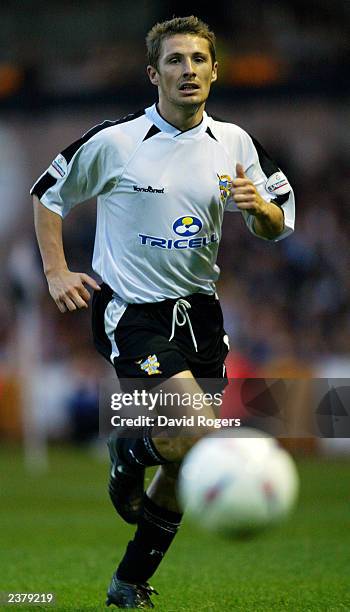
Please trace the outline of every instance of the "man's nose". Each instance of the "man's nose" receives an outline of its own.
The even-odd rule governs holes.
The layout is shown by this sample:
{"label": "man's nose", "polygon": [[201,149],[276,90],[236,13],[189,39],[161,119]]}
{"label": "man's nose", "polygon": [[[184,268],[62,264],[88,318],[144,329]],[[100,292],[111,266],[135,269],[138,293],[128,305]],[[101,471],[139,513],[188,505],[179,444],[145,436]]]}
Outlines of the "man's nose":
{"label": "man's nose", "polygon": [[183,76],[185,76],[194,75],[195,73],[194,65],[191,60],[190,58],[189,58],[184,61],[183,70]]}

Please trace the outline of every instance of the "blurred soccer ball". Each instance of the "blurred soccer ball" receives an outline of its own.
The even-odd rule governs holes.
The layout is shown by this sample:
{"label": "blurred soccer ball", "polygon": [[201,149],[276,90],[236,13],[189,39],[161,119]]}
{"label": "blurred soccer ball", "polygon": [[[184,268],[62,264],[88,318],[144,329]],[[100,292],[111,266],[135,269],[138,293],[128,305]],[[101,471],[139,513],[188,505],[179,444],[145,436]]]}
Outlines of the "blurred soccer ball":
{"label": "blurred soccer ball", "polygon": [[299,486],[299,479],[293,459],[274,439],[257,430],[246,428],[226,430],[225,437],[215,434],[204,438],[197,443],[186,456],[181,469],[179,481],[179,499],[189,518],[202,528],[211,531],[235,534],[252,534],[261,529],[278,522],[288,516],[297,499]]}

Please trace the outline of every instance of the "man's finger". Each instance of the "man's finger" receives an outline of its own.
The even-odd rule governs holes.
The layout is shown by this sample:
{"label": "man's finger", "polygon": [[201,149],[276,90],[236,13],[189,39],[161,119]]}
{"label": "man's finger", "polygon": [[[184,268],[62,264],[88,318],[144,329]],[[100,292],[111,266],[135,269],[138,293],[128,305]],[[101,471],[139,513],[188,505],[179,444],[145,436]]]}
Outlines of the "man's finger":
{"label": "man's finger", "polygon": [[235,194],[234,196],[234,200],[237,202],[247,202],[254,203],[255,200],[253,195],[251,194]]}
{"label": "man's finger", "polygon": [[85,288],[83,284],[80,284],[82,285],[78,287],[77,290],[78,291],[80,296],[85,300],[83,301],[89,301],[91,296],[90,295],[89,291]]}
{"label": "man's finger", "polygon": [[244,169],[241,163],[237,163],[236,166],[236,174],[237,178],[246,178],[246,176],[244,172]]}
{"label": "man's finger", "polygon": [[254,202],[241,201],[237,201],[236,204],[238,209],[243,210],[255,210],[256,206]]}
{"label": "man's finger", "polygon": [[67,309],[65,305],[61,302],[60,301],[56,301],[56,304],[61,313],[63,313],[67,311]]}
{"label": "man's finger", "polygon": [[94,289],[100,291],[101,289],[101,288],[93,278],[88,275],[84,273],[82,273],[81,275],[80,273],[80,277],[82,281],[82,282],[86,283]]}
{"label": "man's finger", "polygon": [[232,180],[232,186],[236,188],[243,186],[252,185],[252,182],[246,177],[242,178],[237,178]]}
{"label": "man's finger", "polygon": [[255,190],[254,186],[250,184],[245,184],[247,185],[240,185],[239,187],[235,187],[233,190],[233,194],[235,195],[238,194],[255,194]]}
{"label": "man's finger", "polygon": [[69,311],[73,311],[77,309],[76,304],[67,296],[65,296],[62,300]]}
{"label": "man's finger", "polygon": [[71,290],[68,295],[69,299],[71,299],[78,308],[86,308],[89,306],[88,305],[83,299],[80,295],[77,290]]}

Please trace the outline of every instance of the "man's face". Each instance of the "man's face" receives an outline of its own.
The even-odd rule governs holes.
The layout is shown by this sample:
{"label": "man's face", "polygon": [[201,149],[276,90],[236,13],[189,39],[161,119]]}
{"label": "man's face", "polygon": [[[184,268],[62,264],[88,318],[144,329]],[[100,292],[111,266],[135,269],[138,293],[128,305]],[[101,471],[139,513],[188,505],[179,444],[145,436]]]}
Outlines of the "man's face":
{"label": "man's face", "polygon": [[213,66],[209,48],[209,43],[206,39],[199,36],[188,34],[177,34],[163,40],[157,69],[151,66],[147,68],[150,79],[153,84],[158,86],[160,101],[180,107],[199,106],[205,102],[208,97],[211,85],[217,79],[217,62]]}

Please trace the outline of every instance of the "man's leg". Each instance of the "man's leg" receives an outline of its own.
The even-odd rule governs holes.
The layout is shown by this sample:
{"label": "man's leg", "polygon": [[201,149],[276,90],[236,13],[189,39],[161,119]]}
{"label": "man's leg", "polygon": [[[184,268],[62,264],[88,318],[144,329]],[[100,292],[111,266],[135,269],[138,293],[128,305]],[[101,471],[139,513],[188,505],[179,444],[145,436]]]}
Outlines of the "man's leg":
{"label": "man's leg", "polygon": [[[181,436],[181,428],[171,429],[171,436],[167,431],[166,427],[141,428],[138,432],[133,432],[134,438],[125,437],[130,433],[124,431],[125,436],[117,435],[110,438],[108,444],[112,462],[112,467],[109,488],[111,500],[117,511],[123,519],[132,524],[137,523],[142,511],[144,478],[144,471],[146,467],[181,462],[187,452],[199,438],[212,430],[208,428],[192,426]],[[171,377],[159,387],[154,388],[153,393],[160,392],[160,397],[170,397],[175,399],[175,403],[168,401],[168,405],[160,405],[159,413],[169,418],[182,416],[190,418],[192,411],[191,407],[181,405],[181,399],[186,396],[204,394],[190,371],[186,370]],[[201,415],[211,419],[215,416],[211,407],[204,405],[201,409]]]}
{"label": "man's leg", "polygon": [[177,499],[177,483],[180,466],[180,463],[174,463],[168,464],[159,467],[152,481],[147,490],[147,495],[154,503],[171,511],[176,512],[181,512]]}
{"label": "man's leg", "polygon": [[[137,467],[140,461],[154,461],[153,465],[163,462],[144,496],[143,508],[134,539],[129,543],[125,554],[112,579],[107,600],[124,608],[135,594],[134,607],[142,607],[137,605],[142,599],[143,594],[131,589],[137,585],[144,585],[154,573],[172,542],[178,530],[182,516],[176,497],[176,483],[180,463],[186,453],[201,436],[209,432],[196,430],[193,436],[177,437],[162,437],[159,431],[156,437],[139,444],[131,442],[132,449],[131,458],[126,454],[126,458]],[[190,371],[184,371],[169,379],[167,387],[171,392],[180,394],[191,389],[192,393],[203,393]],[[203,411],[207,417],[213,417],[214,413],[208,405]],[[142,602],[150,607],[149,593],[146,593]],[[154,453],[159,456],[159,462],[155,461]],[[185,387],[181,379],[186,379]],[[150,452],[147,458],[147,448]],[[153,448],[148,449],[151,443]]]}

